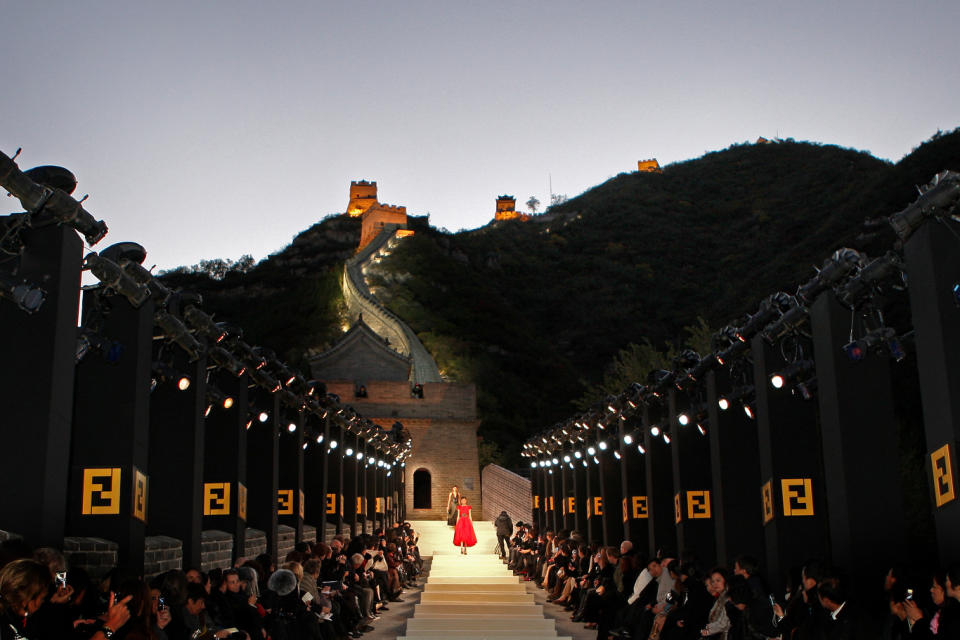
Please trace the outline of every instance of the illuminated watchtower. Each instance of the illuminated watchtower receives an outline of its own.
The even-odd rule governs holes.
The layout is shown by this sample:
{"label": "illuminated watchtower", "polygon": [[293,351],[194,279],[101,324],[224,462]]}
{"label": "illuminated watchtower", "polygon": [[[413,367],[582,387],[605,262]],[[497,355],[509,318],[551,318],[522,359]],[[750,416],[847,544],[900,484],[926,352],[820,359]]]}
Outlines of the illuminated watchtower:
{"label": "illuminated watchtower", "polygon": [[352,181],[350,187],[350,197],[347,208],[347,214],[352,217],[360,217],[366,211],[377,204],[377,183],[364,180]]}

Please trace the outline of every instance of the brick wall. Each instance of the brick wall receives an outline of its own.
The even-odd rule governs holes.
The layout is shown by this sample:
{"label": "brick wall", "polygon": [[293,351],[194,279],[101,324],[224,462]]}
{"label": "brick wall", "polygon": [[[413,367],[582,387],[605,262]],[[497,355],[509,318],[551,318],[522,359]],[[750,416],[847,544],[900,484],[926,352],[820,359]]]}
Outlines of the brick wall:
{"label": "brick wall", "polygon": [[515,525],[519,521],[532,522],[532,493],[530,480],[491,463],[484,468],[482,473],[483,519],[489,521],[495,520],[504,509]]}
{"label": "brick wall", "polygon": [[118,545],[111,541],[99,538],[89,537],[65,537],[63,551],[69,566],[85,569],[94,581],[99,580],[112,568],[118,564]]}
{"label": "brick wall", "polygon": [[144,575],[147,580],[164,572],[175,569],[182,569],[182,545],[181,540],[165,536],[150,536],[145,539],[144,568]]}
{"label": "brick wall", "polygon": [[354,398],[355,386],[353,380],[326,380],[327,390],[340,396],[342,402],[353,406],[358,413],[388,428],[398,419],[405,423],[404,418],[438,418],[460,420],[476,420],[476,389],[474,384],[438,383],[423,383],[423,399],[411,397],[409,381],[365,381],[367,398]]}
{"label": "brick wall", "polygon": [[[464,422],[445,420],[418,420],[408,419],[403,421],[413,440],[413,449],[404,469],[407,515],[407,519],[446,519],[446,503],[451,487],[457,485],[477,514],[482,510],[476,431],[479,421]],[[423,468],[430,473],[431,487],[431,509],[413,509],[414,473]]]}
{"label": "brick wall", "polygon": [[283,564],[288,553],[292,552],[295,548],[296,541],[295,538],[296,530],[292,527],[280,524],[278,528],[277,546],[278,550],[278,562]]}
{"label": "brick wall", "polygon": [[233,545],[233,538],[229,533],[218,530],[203,530],[201,534],[201,571],[208,572],[215,568],[227,569],[232,565]]}
{"label": "brick wall", "polygon": [[243,558],[252,559],[261,554],[266,552],[267,546],[266,534],[264,531],[247,527],[245,534],[245,543],[243,553]]}

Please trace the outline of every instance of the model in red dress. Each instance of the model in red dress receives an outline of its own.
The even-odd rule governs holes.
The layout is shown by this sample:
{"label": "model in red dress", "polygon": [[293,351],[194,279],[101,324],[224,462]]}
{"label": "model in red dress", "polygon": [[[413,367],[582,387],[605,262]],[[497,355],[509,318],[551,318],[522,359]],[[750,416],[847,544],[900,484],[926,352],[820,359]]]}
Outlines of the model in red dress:
{"label": "model in red dress", "polygon": [[461,495],[460,504],[457,509],[458,513],[458,517],[453,540],[455,546],[461,546],[461,554],[467,554],[466,547],[473,547],[477,542],[476,535],[473,526],[471,516],[471,507],[467,505],[467,498]]}

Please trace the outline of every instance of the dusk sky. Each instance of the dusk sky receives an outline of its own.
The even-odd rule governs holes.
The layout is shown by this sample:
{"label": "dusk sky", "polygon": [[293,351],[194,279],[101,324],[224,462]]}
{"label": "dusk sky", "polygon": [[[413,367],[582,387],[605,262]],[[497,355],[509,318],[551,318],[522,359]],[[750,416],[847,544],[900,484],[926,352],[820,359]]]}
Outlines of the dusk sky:
{"label": "dusk sky", "polygon": [[[849,146],[895,162],[937,131],[960,126],[960,92],[955,65],[960,56],[960,2],[867,1],[861,2],[489,2],[261,2],[0,1],[0,82],[0,150],[11,156],[21,146],[20,168],[59,163],[75,172],[87,209],[111,228],[96,250],[120,241],[137,241],[148,249],[147,265],[164,269],[209,258],[263,257],[286,246],[298,232],[327,215],[344,211],[351,179],[377,180],[381,202],[406,205],[410,214],[429,214],[432,225],[453,230],[482,226],[492,218],[497,194],[513,194],[521,205],[531,194],[548,203],[550,176],[554,192],[573,196],[653,156],[666,165],[765,135]],[[21,210],[15,200],[4,199],[0,214]]]}

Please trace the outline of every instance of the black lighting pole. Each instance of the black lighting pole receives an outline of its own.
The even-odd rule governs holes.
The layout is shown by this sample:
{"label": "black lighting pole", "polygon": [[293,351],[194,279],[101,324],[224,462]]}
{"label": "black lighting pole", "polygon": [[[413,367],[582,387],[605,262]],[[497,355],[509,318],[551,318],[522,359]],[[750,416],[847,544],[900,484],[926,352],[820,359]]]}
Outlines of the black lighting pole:
{"label": "black lighting pole", "polygon": [[206,395],[206,357],[189,362],[187,354],[175,345],[163,345],[160,349],[170,349],[173,354],[172,367],[189,378],[190,384],[186,390],[179,389],[177,380],[162,381],[150,395],[149,478],[149,499],[162,507],[148,511],[147,535],[164,535],[179,539],[182,544],[182,563],[184,567],[201,567],[201,540],[203,505],[203,478]]}
{"label": "black lighting pole", "polygon": [[881,573],[898,554],[904,559],[904,534],[903,492],[900,481],[897,439],[890,374],[890,357],[886,354],[868,353],[861,362],[852,362],[841,349],[848,341],[851,313],[839,305],[833,292],[825,292],[819,296],[809,310],[814,343],[827,498],[830,505],[828,516],[833,562],[844,567],[859,579]]}
{"label": "black lighting pole", "polygon": [[[4,337],[3,348],[4,366],[0,368],[0,402],[5,416],[0,423],[0,439],[9,445],[0,448],[0,504],[0,529],[20,534],[32,546],[62,547],[66,523],[77,330],[83,243],[75,230],[67,225],[49,224],[25,229],[19,235],[23,245],[17,277],[42,288],[46,293],[45,301],[35,313],[29,314],[7,300],[0,300],[0,332]],[[27,209],[45,206],[47,191],[21,173],[12,159],[0,152],[0,185],[20,200]],[[32,482],[22,482],[22,478],[34,478]],[[27,191],[17,189],[20,183]]]}
{"label": "black lighting pole", "polygon": [[[654,416],[659,417],[660,408],[645,405],[643,413],[643,426],[642,430],[643,446],[646,451],[645,460],[646,487],[648,499],[648,551],[651,557],[656,555],[658,549],[668,552],[675,551],[674,546],[676,542],[675,509],[673,497],[672,462],[669,446],[663,439],[660,429],[664,428],[653,421]],[[654,436],[651,431],[656,426],[658,435]]]}
{"label": "black lighting pole", "polygon": [[[247,503],[247,436],[246,421],[248,401],[248,376],[237,378],[220,369],[210,373],[210,383],[225,394],[234,398],[234,407],[229,411],[211,409],[204,428],[203,501],[203,530],[214,529],[228,533],[233,540],[233,552],[235,558],[243,557],[246,537]],[[249,432],[271,429],[270,423],[264,424],[254,421]]]}
{"label": "black lighting pole", "polygon": [[623,526],[623,540],[632,540],[631,533],[631,516],[632,502],[629,479],[631,464],[631,448],[623,441],[627,434],[626,419],[617,419],[616,449],[620,452],[619,476],[622,499],[621,507]]}
{"label": "black lighting pole", "polygon": [[353,433],[354,449],[353,454],[351,457],[353,464],[352,482],[353,492],[351,496],[352,519],[351,522],[351,537],[358,535],[363,532],[363,529],[359,529],[363,512],[362,508],[363,492],[360,482],[360,463],[358,453],[362,453],[360,450],[360,438],[358,433]]}
{"label": "black lighting pole", "polygon": [[571,495],[572,488],[568,480],[569,472],[569,464],[568,460],[572,460],[565,442],[559,453],[560,457],[560,467],[562,495],[563,497],[561,513],[563,514],[562,529],[572,529],[574,526],[574,515],[571,506]]}
{"label": "black lighting pole", "polygon": [[730,567],[737,556],[745,554],[760,558],[764,545],[762,509],[758,506],[758,488],[761,484],[756,420],[749,420],[737,406],[722,411],[719,406],[719,399],[731,390],[728,369],[722,368],[707,373],[707,409],[713,486],[714,521],[718,564]]}
{"label": "black lighting pole", "polygon": [[89,353],[77,366],[73,421],[68,532],[71,536],[103,537],[119,545],[118,562],[137,569],[143,569],[147,513],[149,424],[154,302],[150,298],[135,308],[121,295],[106,295],[104,288],[84,292],[84,319],[99,311],[102,315],[101,332],[123,349],[112,363],[106,354]]}
{"label": "black lighting pole", "polygon": [[[701,431],[703,425],[697,422],[696,408],[685,397],[682,406],[676,389],[671,389],[668,398],[670,444],[671,448],[678,554],[691,553],[707,565],[712,565],[716,556],[715,529],[713,522],[713,507],[711,499],[711,476],[709,439]],[[679,418],[680,412],[685,412],[687,425],[681,424]]]}
{"label": "black lighting pole", "polygon": [[[764,519],[767,576],[774,590],[781,591],[786,571],[792,566],[801,566],[808,558],[828,558],[828,536],[826,520],[826,497],[823,480],[819,428],[815,405],[776,391],[770,386],[770,376],[787,366],[782,355],[759,335],[752,339],[751,351],[753,358],[756,401],[755,413],[757,422],[762,484],[760,502]],[[738,406],[729,410],[741,410]]]}
{"label": "black lighting pole", "polygon": [[913,325],[915,330],[917,357],[929,467],[928,476],[931,484],[933,511],[941,566],[960,560],[960,494],[958,489],[957,448],[960,441],[960,301],[957,285],[960,280],[960,253],[956,239],[957,225],[947,219],[924,222],[904,243]]}
{"label": "black lighting pole", "polygon": [[325,415],[319,416],[312,414],[308,417],[308,422],[317,425],[307,440],[308,446],[305,451],[304,466],[305,522],[313,524],[316,528],[316,542],[325,542],[325,531],[327,520],[327,493],[329,489],[329,475],[330,457],[328,453],[329,439],[328,419]]}
{"label": "black lighting pole", "polygon": [[279,485],[277,497],[279,524],[290,526],[295,530],[295,541],[303,541],[303,528],[305,511],[304,498],[304,452],[306,420],[305,412],[290,412],[292,421],[289,423],[297,425],[295,431],[291,432],[284,426],[280,432],[279,461]]}
{"label": "black lighting pole", "polygon": [[345,522],[344,498],[346,494],[344,469],[345,461],[344,451],[346,446],[346,437],[343,423],[338,422],[337,428],[338,444],[338,448],[331,449],[331,455],[336,463],[337,469],[337,481],[336,492],[333,496],[333,506],[336,517],[336,534],[341,536]]}
{"label": "black lighting pole", "polygon": [[586,537],[588,533],[587,515],[586,479],[586,469],[583,464],[582,452],[580,457],[572,456],[573,472],[574,505],[575,527],[580,533]]}
{"label": "black lighting pole", "polygon": [[[279,481],[280,439],[281,430],[286,433],[291,420],[285,418],[278,393],[271,393],[263,400],[272,407],[269,420],[258,427],[251,427],[247,437],[247,465],[248,487],[247,524],[251,527],[263,531],[266,537],[267,552],[273,559],[278,557],[278,503]],[[238,557],[246,554],[245,548],[238,553]],[[258,390],[259,395],[266,395],[263,390]]]}

